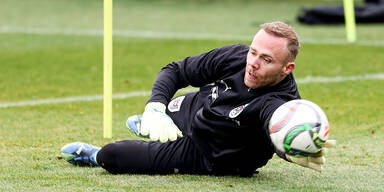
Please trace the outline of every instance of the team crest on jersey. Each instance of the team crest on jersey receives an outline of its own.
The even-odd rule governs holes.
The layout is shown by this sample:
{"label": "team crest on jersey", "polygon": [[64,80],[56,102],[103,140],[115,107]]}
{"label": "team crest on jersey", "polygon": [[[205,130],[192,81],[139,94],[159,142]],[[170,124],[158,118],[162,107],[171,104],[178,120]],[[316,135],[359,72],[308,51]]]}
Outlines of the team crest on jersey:
{"label": "team crest on jersey", "polygon": [[168,105],[168,109],[170,112],[174,112],[179,111],[182,103],[185,97],[186,96],[180,96],[176,98],[171,101]]}
{"label": "team crest on jersey", "polygon": [[234,118],[238,116],[244,109],[244,108],[248,106],[250,104],[246,104],[235,108],[230,111],[229,116],[230,118]]}

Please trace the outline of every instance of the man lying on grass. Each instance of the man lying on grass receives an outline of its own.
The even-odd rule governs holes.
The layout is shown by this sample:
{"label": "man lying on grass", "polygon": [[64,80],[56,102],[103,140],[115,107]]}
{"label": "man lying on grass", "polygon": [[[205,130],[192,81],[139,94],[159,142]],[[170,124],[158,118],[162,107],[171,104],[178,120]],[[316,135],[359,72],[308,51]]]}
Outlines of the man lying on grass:
{"label": "man lying on grass", "polygon": [[[152,141],[132,140],[126,140],[109,144],[101,148],[79,142],[67,144],[61,149],[62,155],[68,162],[77,165],[99,166],[114,174],[132,173],[155,174],[183,173],[190,174],[229,175],[252,176],[256,169],[265,165],[272,157],[274,153],[287,161],[291,162],[320,171],[325,160],[321,153],[314,156],[299,158],[291,157],[276,150],[269,137],[268,123],[274,111],[281,105],[286,102],[300,97],[292,72],[295,67],[295,59],[300,47],[297,35],[289,25],[281,22],[261,24],[261,29],[256,33],[250,46],[242,44],[230,45],[214,49],[196,56],[188,57],[181,61],[170,63],[160,71],[154,83],[151,95],[147,103],[143,114],[129,117],[126,123],[132,131],[141,137],[148,137]],[[188,86],[199,87],[199,91],[172,98],[177,90]],[[328,142],[324,146],[331,146]]]}

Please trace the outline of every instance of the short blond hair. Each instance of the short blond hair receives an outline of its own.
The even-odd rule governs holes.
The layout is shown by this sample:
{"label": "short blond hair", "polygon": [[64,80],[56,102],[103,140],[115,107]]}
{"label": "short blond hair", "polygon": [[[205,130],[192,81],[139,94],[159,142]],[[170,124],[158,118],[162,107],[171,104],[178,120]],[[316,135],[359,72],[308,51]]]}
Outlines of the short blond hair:
{"label": "short blond hair", "polygon": [[292,27],[285,23],[280,21],[276,21],[276,22],[265,23],[260,25],[261,29],[270,34],[274,35],[278,37],[286,38],[288,40],[287,47],[288,51],[287,62],[289,61],[293,61],[295,60],[300,48],[300,45],[298,37],[296,33],[293,29]]}

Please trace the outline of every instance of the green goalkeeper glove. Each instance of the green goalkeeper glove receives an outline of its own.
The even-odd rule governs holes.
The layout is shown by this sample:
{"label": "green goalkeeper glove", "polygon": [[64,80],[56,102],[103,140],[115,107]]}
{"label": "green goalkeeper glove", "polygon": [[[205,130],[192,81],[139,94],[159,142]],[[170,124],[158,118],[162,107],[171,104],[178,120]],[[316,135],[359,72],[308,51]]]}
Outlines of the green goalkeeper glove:
{"label": "green goalkeeper glove", "polygon": [[163,103],[157,102],[149,102],[146,106],[142,118],[140,134],[144,136],[149,136],[150,139],[154,141],[167,142],[168,140],[173,141],[177,139],[177,137],[183,137],[182,133],[174,123],[170,117],[165,113],[167,107]]}
{"label": "green goalkeeper glove", "polygon": [[309,156],[305,157],[298,157],[287,155],[286,156],[288,160],[289,161],[293,163],[297,164],[301,166],[313,169],[320,172],[323,170],[323,166],[325,162],[325,157],[323,156],[327,149],[330,148],[335,147],[336,145],[336,140],[327,140],[324,144],[322,149],[319,152]]}

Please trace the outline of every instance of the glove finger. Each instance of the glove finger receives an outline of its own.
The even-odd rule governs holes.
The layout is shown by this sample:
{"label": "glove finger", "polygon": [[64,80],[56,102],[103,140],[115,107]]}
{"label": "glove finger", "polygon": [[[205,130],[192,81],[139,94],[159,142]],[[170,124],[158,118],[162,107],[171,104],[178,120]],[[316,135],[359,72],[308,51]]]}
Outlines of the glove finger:
{"label": "glove finger", "polygon": [[323,145],[323,147],[328,148],[332,148],[336,146],[336,140],[327,140]]}
{"label": "glove finger", "polygon": [[151,141],[158,141],[159,140],[159,136],[155,134],[149,134],[149,137]]}
{"label": "glove finger", "polygon": [[324,151],[322,150],[321,150],[318,152],[310,155],[310,157],[322,157],[324,155]]}
{"label": "glove finger", "polygon": [[161,130],[160,132],[159,141],[163,143],[167,142],[168,140],[168,136],[166,132],[168,131],[166,130]]}
{"label": "glove finger", "polygon": [[177,138],[177,133],[174,127],[173,126],[168,128],[167,129],[168,139],[171,141],[175,141]]}
{"label": "glove finger", "polygon": [[176,139],[178,137],[183,137],[183,135],[181,131],[179,129],[176,124],[175,125],[171,119],[173,125],[173,129],[176,135]]}
{"label": "glove finger", "polygon": [[168,133],[169,135],[168,136],[171,141],[173,141],[177,139],[178,135],[178,131],[179,131],[177,127],[173,122],[174,121],[170,120],[172,124],[172,125],[169,129],[169,133]]}
{"label": "glove finger", "polygon": [[326,154],[328,150],[328,148],[331,148],[336,146],[336,140],[327,140],[323,145],[322,149],[318,152],[310,155],[312,157],[320,157]]}
{"label": "glove finger", "polygon": [[150,129],[152,122],[151,124],[150,114],[146,112],[144,112],[142,117],[141,126],[140,130],[139,130],[141,135],[145,136],[149,136],[148,135],[150,131]]}
{"label": "glove finger", "polygon": [[183,137],[183,135],[181,131],[179,129],[174,123],[173,126],[174,124],[173,128],[175,135],[176,139],[178,137]]}
{"label": "glove finger", "polygon": [[182,133],[181,132],[178,128],[177,126],[170,117],[168,117],[169,125],[170,126],[168,130],[169,130],[168,135],[169,133],[168,138],[172,141],[176,140],[178,136],[181,137],[182,137]]}
{"label": "glove finger", "polygon": [[176,131],[178,137],[183,137],[183,135],[181,131],[177,128]]}
{"label": "glove finger", "polygon": [[147,125],[149,124],[145,121],[142,121],[141,127],[140,130],[139,129],[141,135],[146,136],[149,134],[149,127],[151,127]]}
{"label": "glove finger", "polygon": [[158,127],[159,137],[159,141],[163,143],[167,142],[168,140],[168,130],[167,132],[168,127],[166,126],[168,126],[167,121],[164,121],[164,119],[160,119],[162,120],[158,122],[160,122],[160,127]]}
{"label": "glove finger", "polygon": [[320,164],[321,165],[325,163],[325,159],[322,155],[321,157],[309,157],[309,161],[313,163]]}
{"label": "glove finger", "polygon": [[321,157],[325,155],[327,153],[328,149],[327,148],[323,148],[318,152],[310,155],[310,157]]}
{"label": "glove finger", "polygon": [[310,162],[308,164],[308,168],[310,168],[320,172],[324,169],[323,168],[321,164],[318,164]]}
{"label": "glove finger", "polygon": [[305,157],[299,157],[287,156],[288,159],[292,162],[296,164],[300,165],[304,167],[308,167],[308,159]]}
{"label": "glove finger", "polygon": [[176,136],[176,139],[178,137],[182,137],[183,135],[181,131],[179,129],[176,124],[175,125],[171,119],[170,120],[172,124],[172,129]]}
{"label": "glove finger", "polygon": [[152,126],[150,129],[150,131],[149,136],[152,141],[157,141],[159,140],[161,127],[158,126],[160,125],[155,125],[157,126]]}

